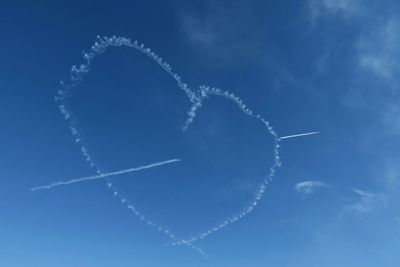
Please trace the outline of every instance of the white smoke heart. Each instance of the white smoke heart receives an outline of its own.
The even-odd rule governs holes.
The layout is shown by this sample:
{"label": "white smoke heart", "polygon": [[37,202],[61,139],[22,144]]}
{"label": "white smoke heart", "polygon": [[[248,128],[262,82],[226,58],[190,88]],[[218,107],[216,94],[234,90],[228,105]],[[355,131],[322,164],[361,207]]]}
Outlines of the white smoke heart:
{"label": "white smoke heart", "polygon": [[[279,137],[269,122],[260,115],[254,112],[247,107],[241,99],[232,93],[214,87],[202,86],[197,90],[193,90],[182,80],[180,76],[173,71],[169,64],[148,48],[143,45],[124,37],[114,37],[99,37],[96,43],[91,47],[90,51],[84,54],[84,61],[79,67],[73,66],[71,70],[71,75],[69,83],[62,83],[62,88],[56,97],[61,112],[68,123],[71,133],[75,139],[76,143],[80,145],[81,151],[88,164],[95,170],[97,175],[75,179],[64,182],[59,182],[44,186],[33,188],[33,190],[44,189],[50,189],[56,186],[69,184],[96,179],[105,179],[107,187],[110,189],[114,196],[118,197],[137,218],[146,224],[169,237],[172,241],[174,246],[182,244],[192,248],[204,255],[204,252],[199,248],[193,245],[195,241],[203,239],[227,226],[236,222],[251,213],[258,204],[263,196],[268,184],[272,181],[277,168],[281,165],[279,155],[280,140],[286,137]],[[142,53],[147,56],[161,67],[175,81],[177,85],[187,97],[191,104],[187,119],[182,126],[182,131],[187,131],[194,120],[198,111],[203,105],[207,98],[212,97],[221,97],[236,104],[239,109],[247,116],[258,121],[263,125],[274,141],[274,145],[272,149],[273,158],[273,162],[257,189],[251,202],[243,209],[236,214],[226,218],[220,223],[212,226],[203,232],[186,239],[179,238],[167,228],[151,220],[142,214],[130,200],[119,190],[114,185],[109,178],[113,175],[150,168],[177,162],[180,159],[173,159],[116,172],[104,172],[98,165],[87,147],[87,143],[77,125],[77,120],[69,105],[69,99],[72,89],[82,82],[85,76],[89,71],[94,59],[105,52],[108,47],[126,47],[134,49]]]}

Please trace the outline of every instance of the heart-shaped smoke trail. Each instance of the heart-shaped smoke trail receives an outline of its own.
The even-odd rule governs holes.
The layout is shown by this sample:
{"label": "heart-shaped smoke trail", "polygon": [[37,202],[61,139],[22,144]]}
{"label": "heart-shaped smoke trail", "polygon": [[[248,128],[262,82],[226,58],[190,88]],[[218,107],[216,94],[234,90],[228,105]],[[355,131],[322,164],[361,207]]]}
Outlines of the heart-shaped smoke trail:
{"label": "heart-shaped smoke trail", "polygon": [[[272,180],[275,174],[277,168],[281,166],[279,154],[280,143],[281,139],[274,130],[268,121],[248,108],[246,106],[241,99],[232,93],[216,88],[212,88],[205,86],[200,86],[199,90],[194,91],[188,87],[177,73],[173,72],[169,64],[148,48],[143,45],[124,37],[114,37],[99,37],[89,51],[83,53],[84,62],[79,67],[73,66],[71,70],[71,75],[68,83],[61,82],[62,88],[58,93],[55,99],[58,103],[61,112],[68,123],[71,132],[77,144],[79,144],[83,155],[90,166],[95,169],[97,176],[105,179],[107,187],[112,191],[113,195],[119,198],[121,202],[126,204],[127,208],[144,223],[169,237],[172,241],[174,245],[182,244],[194,249],[205,256],[203,250],[193,245],[194,241],[203,239],[227,226],[243,218],[254,210],[263,196],[268,185]],[[234,102],[246,115],[259,121],[265,126],[268,132],[274,140],[273,154],[274,160],[272,165],[259,186],[252,201],[241,211],[237,214],[227,218],[220,224],[214,226],[199,234],[187,239],[181,239],[177,237],[167,228],[155,223],[146,217],[136,209],[134,204],[116,190],[114,186],[104,171],[96,163],[88,149],[85,141],[77,125],[77,119],[70,109],[68,99],[71,94],[71,90],[83,81],[84,76],[89,72],[93,61],[95,58],[105,52],[108,47],[125,47],[132,48],[146,55],[156,63],[176,81],[178,87],[185,93],[192,105],[188,113],[188,118],[184,124],[182,130],[185,131],[193,121],[196,115],[196,111],[202,106],[202,102],[210,96],[218,96]]]}

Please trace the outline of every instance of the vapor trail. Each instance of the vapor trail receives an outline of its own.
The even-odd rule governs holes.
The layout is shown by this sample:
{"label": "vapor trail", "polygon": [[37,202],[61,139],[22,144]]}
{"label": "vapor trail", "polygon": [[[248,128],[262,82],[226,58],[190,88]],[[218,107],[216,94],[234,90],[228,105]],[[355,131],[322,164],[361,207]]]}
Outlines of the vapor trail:
{"label": "vapor trail", "polygon": [[281,141],[283,139],[286,139],[298,137],[317,134],[321,133],[319,132],[308,132],[310,133],[305,133],[292,135],[284,136],[285,137],[280,137]]}
{"label": "vapor trail", "polygon": [[61,181],[52,183],[48,185],[40,186],[35,187],[31,188],[31,191],[35,191],[39,190],[46,189],[48,190],[58,186],[68,185],[81,182],[86,181],[104,178],[107,177],[119,175],[127,173],[139,171],[164,165],[176,162],[181,161],[180,159],[170,159],[172,160],[163,161],[146,165],[141,166],[124,170],[119,170],[121,171],[102,173],[97,175],[78,178],[73,179],[66,181]]}

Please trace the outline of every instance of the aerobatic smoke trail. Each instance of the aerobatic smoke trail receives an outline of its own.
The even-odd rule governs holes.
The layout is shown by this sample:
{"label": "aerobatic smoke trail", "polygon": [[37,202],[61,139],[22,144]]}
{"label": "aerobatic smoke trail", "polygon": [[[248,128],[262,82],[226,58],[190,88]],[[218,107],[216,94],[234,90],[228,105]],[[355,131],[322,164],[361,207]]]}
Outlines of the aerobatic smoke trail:
{"label": "aerobatic smoke trail", "polygon": [[308,132],[310,133],[306,133],[291,135],[280,137],[281,140],[284,139],[294,138],[299,137],[318,134],[321,132]]}
{"label": "aerobatic smoke trail", "polygon": [[40,186],[35,187],[31,188],[31,191],[35,191],[45,189],[51,189],[58,186],[68,185],[81,182],[86,181],[104,178],[119,175],[138,171],[152,168],[172,163],[177,162],[182,160],[178,159],[171,159],[173,160],[169,160],[150,164],[133,168],[131,168],[124,170],[113,172],[101,173],[97,175],[77,178],[71,179],[71,180],[55,182],[48,185]]}
{"label": "aerobatic smoke trail", "polygon": [[216,88],[212,88],[204,86],[200,86],[199,90],[191,90],[186,83],[184,83],[179,75],[173,71],[169,64],[156,54],[142,44],[124,37],[99,37],[88,53],[83,53],[84,62],[79,67],[73,66],[71,69],[71,74],[69,83],[65,83],[61,82],[62,88],[54,99],[59,103],[59,108],[65,119],[68,123],[70,131],[76,142],[80,147],[83,156],[90,166],[95,169],[97,175],[103,175],[107,174],[102,171],[95,161],[87,146],[82,134],[77,125],[77,120],[69,107],[68,99],[71,94],[71,90],[83,81],[84,76],[89,73],[92,62],[96,57],[104,53],[108,47],[126,47],[135,49],[144,54],[154,61],[167,73],[176,81],[178,87],[182,89],[192,104],[192,108],[188,112],[188,118],[183,127],[185,131],[194,120],[197,110],[202,107],[203,101],[211,95],[223,97],[237,104],[240,109],[248,116],[258,120],[266,127],[267,131],[274,140],[273,154],[274,152],[274,161],[271,167],[267,168],[266,175],[260,184],[258,189],[252,201],[240,212],[236,215],[225,219],[223,223],[217,225],[195,236],[188,239],[181,239],[175,236],[171,231],[164,227],[160,226],[147,218],[137,210],[135,206],[120,192],[115,187],[108,179],[108,176],[102,176],[105,178],[107,187],[111,190],[114,196],[118,197],[137,218],[146,224],[169,237],[176,245],[182,244],[195,250],[204,256],[205,254],[202,250],[192,244],[194,241],[203,239],[215,232],[243,218],[254,210],[263,196],[268,185],[272,180],[275,174],[277,168],[281,166],[279,151],[280,143],[283,138],[280,138],[268,121],[248,108],[246,106],[241,99],[232,93]]}
{"label": "aerobatic smoke trail", "polygon": [[263,196],[266,189],[268,185],[272,180],[277,168],[281,166],[281,163],[279,154],[280,140],[277,134],[273,128],[268,121],[264,119],[261,115],[254,113],[251,109],[247,108],[242,99],[241,99],[234,94],[215,87],[211,88],[207,86],[200,86],[201,94],[203,98],[207,97],[209,95],[215,95],[223,97],[236,103],[243,112],[247,115],[251,117],[259,120],[266,126],[269,133],[271,134],[275,141],[274,150],[274,164],[270,167],[268,175],[264,178],[255,194],[253,199],[242,211],[235,215],[227,218],[221,223],[199,234],[188,239],[183,239],[172,243],[173,246],[184,244],[183,245],[191,244],[198,240],[202,240],[214,233],[229,225],[234,223],[243,218],[253,211]]}
{"label": "aerobatic smoke trail", "polygon": [[[89,52],[83,52],[83,56],[84,62],[78,67],[72,66],[69,82],[60,82],[62,87],[58,92],[55,100],[59,105],[60,111],[67,122],[71,133],[76,142],[80,147],[81,152],[84,158],[91,168],[93,168],[97,174],[103,173],[99,165],[95,162],[94,158],[90,152],[84,137],[79,129],[77,120],[74,114],[69,107],[69,98],[74,88],[83,81],[84,76],[88,74],[93,61],[96,57],[104,53],[108,47],[126,47],[135,49],[151,58],[177,82],[177,86],[183,90],[191,102],[196,106],[200,106],[201,98],[186,85],[181,79],[179,75],[173,72],[169,64],[156,54],[142,44],[124,37],[106,37],[102,38],[98,36],[97,40],[91,48]],[[180,240],[167,228],[159,225],[146,217],[138,211],[134,204],[115,187],[107,177],[105,177],[106,185],[111,191],[113,195],[119,199],[139,220],[156,230],[164,234],[173,241]],[[207,256],[202,249],[192,244],[186,244],[186,246],[195,250],[203,256]],[[188,112],[189,117],[187,127],[195,116],[195,112]]]}

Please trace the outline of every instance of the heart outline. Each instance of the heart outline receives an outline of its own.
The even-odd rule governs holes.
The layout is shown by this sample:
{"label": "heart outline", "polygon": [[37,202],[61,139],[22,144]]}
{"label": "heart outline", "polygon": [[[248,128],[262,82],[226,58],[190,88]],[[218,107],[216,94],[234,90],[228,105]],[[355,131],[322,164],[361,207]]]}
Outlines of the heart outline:
{"label": "heart outline", "polygon": [[[227,217],[224,222],[213,227],[209,227],[208,230],[187,239],[179,239],[169,230],[165,227],[159,225],[146,217],[140,212],[124,196],[120,197],[120,201],[126,204],[129,209],[143,222],[160,232],[166,234],[173,242],[173,246],[182,244],[194,249],[205,257],[204,251],[191,243],[202,239],[243,218],[253,211],[263,196],[268,185],[273,179],[277,168],[281,166],[279,150],[281,139],[267,120],[260,115],[255,113],[246,106],[241,99],[234,94],[214,87],[211,88],[202,84],[197,91],[193,91],[181,78],[177,73],[173,72],[171,66],[155,53],[141,44],[124,37],[102,37],[98,36],[96,41],[88,53],[83,52],[84,63],[77,67],[74,64],[71,69],[71,76],[68,84],[61,81],[62,89],[59,90],[55,99],[58,104],[60,110],[68,124],[71,133],[74,138],[76,143],[80,145],[82,155],[90,166],[95,169],[97,174],[103,173],[96,163],[88,149],[85,141],[81,133],[77,126],[78,122],[74,114],[69,108],[68,98],[71,96],[71,90],[83,81],[84,76],[89,73],[92,62],[96,57],[104,53],[108,47],[127,47],[135,49],[149,57],[153,60],[177,82],[177,86],[182,89],[192,104],[192,106],[188,113],[188,117],[181,130],[185,131],[193,121],[196,115],[196,111],[201,107],[204,100],[210,96],[218,96],[223,97],[236,103],[241,110],[247,115],[261,121],[266,127],[269,133],[274,139],[274,146],[273,150],[274,160],[272,165],[261,183],[250,204],[236,215]],[[113,192],[114,196],[118,196],[118,192],[113,186],[110,180],[106,177],[106,186]]]}

